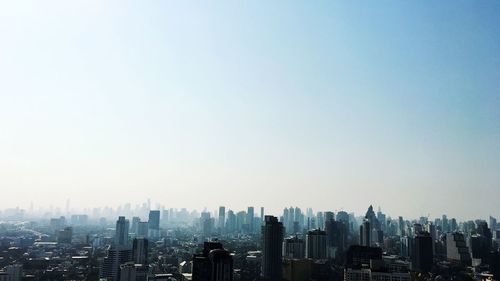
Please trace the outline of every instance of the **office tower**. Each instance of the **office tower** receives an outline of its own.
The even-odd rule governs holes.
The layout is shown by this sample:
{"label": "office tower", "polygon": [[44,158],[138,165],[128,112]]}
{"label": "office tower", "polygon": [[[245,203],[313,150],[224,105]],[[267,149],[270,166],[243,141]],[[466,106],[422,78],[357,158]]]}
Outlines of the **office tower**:
{"label": "office tower", "polygon": [[327,259],[327,236],[325,231],[318,229],[308,231],[306,238],[306,257],[312,259],[316,260],[321,259]]}
{"label": "office tower", "polygon": [[412,238],[408,237],[409,236],[404,236],[400,238],[400,251],[399,255],[402,257],[406,257],[404,258],[410,257],[411,247],[412,242]]}
{"label": "office tower", "polygon": [[225,250],[220,242],[214,242],[204,242],[204,248],[202,254],[193,255],[192,277],[192,281],[233,281],[233,259],[229,252]]}
{"label": "office tower", "polygon": [[347,226],[342,221],[328,220],[325,223],[325,229],[327,236],[327,245],[329,252],[333,251],[334,252],[343,252],[346,250],[347,242]]}
{"label": "office tower", "polygon": [[405,228],[405,223],[403,219],[403,217],[399,216],[398,221],[398,230],[399,236],[404,236],[406,235]]}
{"label": "office tower", "polygon": [[236,216],[232,210],[229,210],[227,213],[226,228],[225,226],[227,234],[228,233],[232,233],[236,231]]}
{"label": "office tower", "polygon": [[328,211],[324,213],[324,218],[325,222],[330,221],[336,220],[335,219],[334,212]]}
{"label": "office tower", "polygon": [[299,238],[296,236],[292,237],[290,237],[285,239],[283,243],[283,258],[286,259],[303,259],[305,256],[305,244],[304,240]]}
{"label": "office tower", "polygon": [[433,241],[431,235],[427,232],[419,232],[414,239],[414,253],[412,256],[412,267],[414,271],[421,272],[430,272],[432,268],[433,262]]}
{"label": "office tower", "polygon": [[124,246],[128,245],[129,223],[129,221],[123,216],[119,216],[118,220],[116,222],[115,243],[116,246]]}
{"label": "office tower", "polygon": [[144,238],[145,237],[141,237],[139,238],[135,238],[133,241],[133,249],[132,253],[133,257],[133,261],[137,264],[148,264],[148,255],[149,243],[148,239]]}
{"label": "office tower", "polygon": [[318,229],[319,228],[325,228],[325,223],[324,214],[323,212],[318,212],[316,215],[316,219]]}
{"label": "office tower", "polygon": [[240,232],[243,230],[243,227],[245,224],[246,219],[247,215],[245,211],[239,211],[236,215],[236,230]]}
{"label": "office tower", "polygon": [[149,213],[148,225],[149,227],[149,236],[147,237],[154,238],[159,238],[160,234],[160,211],[158,210],[151,210]]}
{"label": "office tower", "polygon": [[469,238],[469,242],[472,258],[477,259],[482,259],[487,258],[487,257],[489,253],[490,247],[489,248],[490,243],[488,243],[488,239],[484,236],[480,234],[472,234]]}
{"label": "office tower", "polygon": [[138,234],[138,225],[140,221],[140,218],[138,217],[133,217],[132,220],[131,228],[130,231],[136,235]]}
{"label": "office tower", "polygon": [[491,231],[486,222],[487,221],[479,221],[477,225],[477,233],[485,237],[485,241],[486,243],[485,247],[487,247],[487,251],[489,252],[492,246],[492,240],[493,236]]}
{"label": "office tower", "polygon": [[71,227],[65,227],[64,229],[59,231],[57,235],[57,239],[58,243],[64,243],[71,244],[73,233],[73,228]]}
{"label": "office tower", "polygon": [[495,232],[496,231],[498,227],[497,226],[497,219],[494,217],[490,216],[489,218],[490,222],[490,227],[492,232]]}
{"label": "office tower", "polygon": [[282,223],[277,221],[279,220],[273,216],[265,216],[265,223],[262,227],[262,268],[261,272],[263,277],[273,280],[282,280],[282,244],[284,231]]}
{"label": "office tower", "polygon": [[360,243],[363,247],[364,246],[370,247],[372,244],[371,239],[372,229],[371,224],[369,220],[365,219],[360,227]]}
{"label": "office tower", "polygon": [[206,239],[210,237],[212,235],[214,226],[214,220],[209,212],[202,212],[201,214],[200,221],[201,231],[204,239]]}
{"label": "office tower", "polygon": [[264,207],[261,207],[260,210],[260,219],[261,223],[258,225],[262,225],[262,224],[264,221],[265,212],[264,211]]}
{"label": "office tower", "polygon": [[437,238],[437,235],[435,225],[431,222],[430,221],[427,225],[427,233],[428,231],[432,239],[432,241],[433,255],[435,252],[435,242]]}
{"label": "office tower", "polygon": [[442,230],[445,234],[446,233],[450,231],[449,226],[449,224],[448,219],[446,215],[442,215],[442,221],[441,219],[442,226]]}
{"label": "office tower", "polygon": [[161,224],[159,225],[164,226],[166,227],[168,225],[169,221],[169,210],[165,209],[163,209],[161,213]]}
{"label": "office tower", "polygon": [[148,222],[144,222],[140,221],[138,224],[137,229],[137,237],[143,237],[147,238],[148,236],[149,228],[149,224]]}
{"label": "office tower", "polygon": [[132,253],[131,249],[124,246],[110,246],[107,250],[107,255],[103,260],[101,266],[100,274],[100,278],[106,278],[110,281],[120,281],[120,265],[121,265],[131,260]]}
{"label": "office tower", "polygon": [[255,229],[254,222],[254,207],[248,207],[247,212],[247,217],[246,224],[248,225],[248,229],[249,233],[254,233]]}
{"label": "office tower", "polygon": [[446,245],[447,259],[452,262],[456,262],[465,265],[471,265],[471,259],[468,248],[465,241],[463,233],[454,232],[456,233],[446,233]]}
{"label": "office tower", "polygon": [[414,224],[413,225],[413,232],[414,236],[415,236],[421,232],[423,231],[423,226],[420,224],[416,223]]}
{"label": "office tower", "polygon": [[219,208],[218,219],[218,228],[220,233],[224,233],[225,225],[226,214],[225,213],[225,208],[224,206],[220,206]]}

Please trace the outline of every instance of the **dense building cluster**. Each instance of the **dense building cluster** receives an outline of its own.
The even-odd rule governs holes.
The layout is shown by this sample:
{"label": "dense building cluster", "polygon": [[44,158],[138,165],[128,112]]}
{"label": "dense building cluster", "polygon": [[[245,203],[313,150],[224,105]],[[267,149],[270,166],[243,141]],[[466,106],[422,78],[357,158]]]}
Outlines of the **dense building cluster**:
{"label": "dense building cluster", "polygon": [[95,280],[128,281],[166,280],[175,281],[216,281],[277,280],[300,281],[355,280],[372,281],[447,280],[500,280],[500,226],[493,216],[489,220],[459,221],[444,215],[431,221],[427,216],[409,220],[402,217],[390,217],[379,209],[376,213],[371,205],[362,217],[343,211],[314,212],[310,207],[304,211],[296,207],[285,208],[280,216],[266,215],[263,207],[257,214],[253,206],[241,211],[227,210],[224,206],[212,212],[204,211],[200,213],[183,209],[152,208],[149,202],[132,209],[129,203],[117,209],[103,209],[85,210],[80,214],[72,214],[68,207],[65,211],[55,209],[42,212],[31,210],[11,209],[0,212],[0,281],[43,280]]}

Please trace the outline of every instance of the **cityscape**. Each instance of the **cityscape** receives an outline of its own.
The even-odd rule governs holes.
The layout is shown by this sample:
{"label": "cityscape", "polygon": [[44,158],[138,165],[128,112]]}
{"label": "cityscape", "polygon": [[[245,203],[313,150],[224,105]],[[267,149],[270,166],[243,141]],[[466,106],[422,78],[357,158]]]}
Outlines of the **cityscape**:
{"label": "cityscape", "polygon": [[213,0],[0,0],[0,281],[500,281],[500,192],[500,0]]}
{"label": "cityscape", "polygon": [[66,211],[58,208],[42,212],[17,208],[3,210],[0,214],[0,280],[12,281],[31,280],[86,280],[141,281],[151,280],[182,281],[214,280],[221,281],[285,280],[291,281],[364,280],[408,281],[413,280],[495,280],[500,277],[500,225],[494,217],[463,221],[446,215],[436,218],[425,217],[409,218],[388,214],[370,205],[364,215],[345,211],[318,211],[311,208],[285,207],[281,214],[269,215],[264,207],[249,207],[245,210],[231,210],[221,206],[215,211],[203,211],[162,207],[154,210],[149,200],[132,208],[130,203],[114,208],[96,208],[83,213],[71,213],[68,200]]}

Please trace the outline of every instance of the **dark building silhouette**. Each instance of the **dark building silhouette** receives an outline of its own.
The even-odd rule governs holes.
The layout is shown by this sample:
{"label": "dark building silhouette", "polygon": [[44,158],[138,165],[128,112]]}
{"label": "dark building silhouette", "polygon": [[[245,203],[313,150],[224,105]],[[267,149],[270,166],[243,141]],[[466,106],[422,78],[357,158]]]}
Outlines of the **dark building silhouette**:
{"label": "dark building silhouette", "polygon": [[420,232],[414,239],[414,252],[412,256],[412,266],[414,271],[421,272],[430,272],[432,268],[433,262],[433,240],[431,236],[428,232]]}
{"label": "dark building silhouette", "polygon": [[364,264],[370,264],[370,260],[382,260],[382,249],[377,247],[372,247],[353,245],[349,247],[346,253],[346,267],[351,268],[360,268]]}
{"label": "dark building silhouette", "polygon": [[340,221],[336,221],[332,219],[328,219],[325,223],[325,229],[327,236],[327,247],[335,247],[339,252],[343,252],[346,250],[347,240],[347,226],[344,222]]}
{"label": "dark building silhouette", "polygon": [[192,281],[233,281],[233,259],[229,252],[225,250],[220,242],[204,242],[204,248],[202,254],[194,255],[193,260],[193,264]]}
{"label": "dark building silhouette", "polygon": [[325,231],[319,229],[315,229],[308,232],[306,238],[306,257],[314,260],[323,259],[327,259],[327,236]]}
{"label": "dark building silhouette", "polygon": [[273,216],[265,216],[265,223],[262,227],[262,277],[273,280],[282,280],[282,244],[284,232],[283,226],[281,222],[278,222],[277,218]]}
{"label": "dark building silhouette", "polygon": [[141,237],[139,238],[135,238],[133,241],[133,252],[132,250],[133,257],[133,261],[137,264],[148,264],[148,257],[149,243],[148,239]]}
{"label": "dark building silhouette", "polygon": [[132,253],[131,249],[124,246],[112,246],[107,249],[107,256],[103,260],[101,265],[100,278],[106,278],[110,281],[116,281],[120,280],[120,266],[125,263],[131,260]]}

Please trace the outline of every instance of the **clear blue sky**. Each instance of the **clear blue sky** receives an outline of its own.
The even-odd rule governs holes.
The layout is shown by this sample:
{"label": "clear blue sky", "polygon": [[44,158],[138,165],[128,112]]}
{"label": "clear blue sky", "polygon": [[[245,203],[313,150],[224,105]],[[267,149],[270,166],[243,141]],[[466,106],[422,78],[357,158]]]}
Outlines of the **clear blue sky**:
{"label": "clear blue sky", "polygon": [[235,209],[263,205],[276,214],[284,205],[312,206],[317,210],[344,209],[363,212],[369,204],[380,205],[389,213],[410,216],[450,214],[459,217],[499,215],[500,187],[500,2],[496,1],[172,1],[4,1],[0,3],[0,205],[63,205],[68,197],[76,207],[137,202],[149,198],[171,207],[213,208],[221,204]]}

